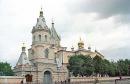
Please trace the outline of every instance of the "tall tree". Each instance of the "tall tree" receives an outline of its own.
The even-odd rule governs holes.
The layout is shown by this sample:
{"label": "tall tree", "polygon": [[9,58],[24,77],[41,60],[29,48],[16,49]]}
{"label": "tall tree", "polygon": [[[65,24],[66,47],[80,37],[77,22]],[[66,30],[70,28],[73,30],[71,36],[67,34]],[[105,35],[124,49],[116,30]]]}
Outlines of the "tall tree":
{"label": "tall tree", "polygon": [[93,62],[91,57],[90,56],[78,55],[74,55],[76,56],[71,56],[69,60],[69,64],[68,69],[72,72],[74,76],[80,75],[81,76],[88,76],[92,74],[94,70],[92,62]]}
{"label": "tall tree", "polygon": [[117,76],[121,75],[126,76],[130,74],[130,60],[127,59],[123,60],[124,59],[119,60],[116,62],[110,61],[106,59],[103,59],[98,56],[96,56],[92,59],[90,56],[78,55],[73,55],[75,56],[71,56],[69,60],[69,64],[68,68],[70,71],[71,72],[72,72],[74,76],[80,75],[81,76],[88,76],[92,75],[93,72],[97,74],[100,74],[102,76],[106,75],[113,76]]}
{"label": "tall tree", "polygon": [[11,65],[9,63],[5,62],[0,62],[0,75],[3,76],[12,76],[13,74],[13,70],[11,69]]}
{"label": "tall tree", "polygon": [[85,65],[84,63],[85,73],[84,71],[85,75],[89,76],[92,75],[92,74],[94,71],[93,59],[89,56],[84,56],[85,58],[84,57]]}
{"label": "tall tree", "polygon": [[98,56],[95,56],[93,59],[95,71],[96,74],[103,74],[104,72],[104,64],[102,58]]}
{"label": "tall tree", "polygon": [[118,71],[120,75],[129,75],[129,74],[128,71],[129,73],[129,69],[128,69],[130,64],[130,60],[126,59],[125,60],[121,59],[117,61],[117,65]]}

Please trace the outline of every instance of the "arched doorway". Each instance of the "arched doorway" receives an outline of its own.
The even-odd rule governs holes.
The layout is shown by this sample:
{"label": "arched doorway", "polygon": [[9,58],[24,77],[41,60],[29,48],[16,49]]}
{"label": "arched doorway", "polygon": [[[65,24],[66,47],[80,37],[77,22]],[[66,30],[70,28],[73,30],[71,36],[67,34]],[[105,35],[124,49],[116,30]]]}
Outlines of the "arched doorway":
{"label": "arched doorway", "polygon": [[50,71],[45,71],[44,74],[44,78],[43,83],[46,84],[52,84],[52,76]]}
{"label": "arched doorway", "polygon": [[30,74],[29,74],[25,75],[25,76],[27,84],[28,82],[32,82],[32,77],[34,77]]}

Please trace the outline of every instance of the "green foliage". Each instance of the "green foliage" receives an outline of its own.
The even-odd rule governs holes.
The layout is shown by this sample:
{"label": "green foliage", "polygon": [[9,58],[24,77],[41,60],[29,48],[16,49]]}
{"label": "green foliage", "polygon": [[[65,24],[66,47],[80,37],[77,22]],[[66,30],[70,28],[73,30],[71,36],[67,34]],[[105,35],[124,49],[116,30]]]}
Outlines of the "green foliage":
{"label": "green foliage", "polygon": [[74,55],[76,56],[71,56],[69,60],[69,64],[68,68],[70,72],[72,72],[74,76],[80,75],[81,76],[89,76],[93,74],[93,73],[97,74],[101,74],[102,76],[106,75],[113,76],[117,76],[121,75],[125,76],[129,75],[130,71],[128,68],[129,68],[130,64],[130,60],[127,59],[123,60],[119,60],[116,62],[110,62],[109,60],[100,58],[99,56],[95,56],[93,59],[89,56],[79,55]]}
{"label": "green foliage", "polygon": [[5,62],[4,64],[4,62],[0,62],[0,76],[12,76],[13,74],[13,72],[9,63]]}
{"label": "green foliage", "polygon": [[94,66],[95,70],[95,74],[96,73],[102,74],[104,71],[104,66],[102,58],[98,57],[100,56],[95,56],[93,59]]}
{"label": "green foliage", "polygon": [[117,61],[117,67],[119,71],[119,75],[129,75],[129,69],[128,69],[130,64],[130,60],[126,59],[124,60],[120,59],[122,60]]}
{"label": "green foliage", "polygon": [[[92,58],[90,56],[76,55],[77,56],[72,56],[69,61],[69,66],[68,67],[70,71],[71,72],[72,72],[74,76],[81,75],[82,76],[91,75],[94,70],[95,69],[91,66],[93,66],[92,63]],[[86,66],[87,66],[87,67],[86,68]]]}
{"label": "green foliage", "polygon": [[107,66],[109,67],[108,70],[108,75],[111,76],[116,76],[117,70],[116,66],[117,68],[117,66],[115,62],[109,62],[111,63]]}

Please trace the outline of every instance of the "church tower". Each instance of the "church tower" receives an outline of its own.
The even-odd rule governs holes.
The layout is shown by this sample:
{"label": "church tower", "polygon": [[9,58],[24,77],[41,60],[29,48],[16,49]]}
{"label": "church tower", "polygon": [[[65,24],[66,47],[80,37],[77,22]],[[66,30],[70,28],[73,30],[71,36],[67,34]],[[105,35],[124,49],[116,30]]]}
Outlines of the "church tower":
{"label": "church tower", "polygon": [[51,34],[51,43],[53,46],[57,46],[60,47],[60,38],[57,33],[55,29],[53,19],[52,21]]}
{"label": "church tower", "polygon": [[49,44],[50,40],[51,31],[50,30],[46,24],[45,17],[44,19],[42,8],[40,12],[39,18],[37,18],[37,22],[35,26],[33,27],[32,32],[32,45],[39,44],[43,44],[41,43],[48,44]]}
{"label": "church tower", "polygon": [[15,75],[20,76],[25,76],[26,74],[30,74],[31,64],[27,56],[26,52],[26,48],[23,44],[22,49],[22,51],[19,58],[17,63],[14,69]]}
{"label": "church tower", "polygon": [[[41,73],[36,75],[39,75],[37,76],[43,78],[43,80],[38,80],[42,82],[42,81],[46,82],[48,82],[44,80],[47,80],[51,82],[55,80],[58,80],[58,75],[62,75],[61,76],[64,74],[66,75],[65,78],[67,77],[67,71],[60,70],[60,74],[58,73],[57,68],[60,69],[58,68],[62,67],[62,65],[61,60],[58,59],[62,57],[58,57],[58,51],[62,49],[62,47],[60,45],[60,38],[56,31],[54,27],[54,23],[52,20],[52,24],[51,28],[48,27],[46,23],[45,18],[44,18],[42,9],[41,9],[39,17],[37,19],[36,25],[33,27],[32,32],[32,44],[30,49],[28,49],[28,55],[29,59],[34,65],[37,69],[37,72]],[[51,78],[46,78],[48,76]],[[53,79],[52,81],[52,77],[53,75]],[[46,84],[50,84],[52,83],[48,83]]]}
{"label": "church tower", "polygon": [[[33,27],[32,32],[32,46],[29,50],[29,59],[34,62],[49,62],[54,63],[55,55],[55,53],[60,46],[60,38],[57,33],[54,27],[54,22],[52,22],[52,24],[51,28],[48,27],[46,23],[45,18],[44,18],[42,9],[41,9],[39,17],[37,19],[36,25]],[[55,50],[54,48],[55,46]]]}

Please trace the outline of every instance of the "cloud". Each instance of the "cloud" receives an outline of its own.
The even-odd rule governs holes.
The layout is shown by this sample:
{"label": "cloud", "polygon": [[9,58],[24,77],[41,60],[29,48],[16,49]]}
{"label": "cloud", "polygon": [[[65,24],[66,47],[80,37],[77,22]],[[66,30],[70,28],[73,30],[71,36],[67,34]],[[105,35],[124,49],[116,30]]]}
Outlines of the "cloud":
{"label": "cloud", "polygon": [[70,3],[69,6],[69,10],[71,7],[71,10],[70,11],[75,13],[78,12],[91,13],[95,13],[99,14],[99,17],[102,18],[107,18],[112,16],[121,15],[129,15],[130,11],[129,7],[130,1],[128,0],[80,0],[79,2],[75,3],[75,8],[73,4],[72,6],[73,3]]}
{"label": "cloud", "polygon": [[[65,41],[66,45],[70,44],[66,42],[66,41],[71,42],[73,42],[72,39],[75,40],[77,41],[75,42],[78,42],[77,37],[79,40],[79,37],[83,37],[83,39],[85,42],[87,47],[86,48],[90,45],[99,49],[100,50],[102,50],[112,48],[116,48],[114,47],[118,48],[126,45],[130,46],[128,44],[130,39],[130,35],[129,33],[130,29],[129,28],[130,26],[127,25],[113,24],[114,23],[112,19],[108,20],[94,21],[87,23],[87,25],[83,25],[86,24],[84,22],[80,23],[80,20],[75,21],[75,19],[73,25],[71,27],[73,28],[66,30],[68,32],[64,32],[61,34],[63,38],[61,39],[64,41]],[[78,24],[82,24],[82,25],[78,25]],[[71,45],[67,46],[70,47],[70,46]],[[81,19],[83,19],[82,17]],[[85,22],[87,22],[86,20]],[[109,25],[108,23],[109,21]],[[69,37],[71,38],[68,38]],[[72,43],[71,44],[72,46]]]}
{"label": "cloud", "polygon": [[128,15],[119,15],[115,16],[115,19],[116,23],[124,24],[128,24],[129,26],[130,19],[130,15],[126,14]]}
{"label": "cloud", "polygon": [[124,46],[126,47],[117,48],[104,50],[102,51],[104,55],[105,54],[107,59],[116,61],[120,59],[128,59],[130,56],[128,53],[129,53],[130,47],[130,46]]}

